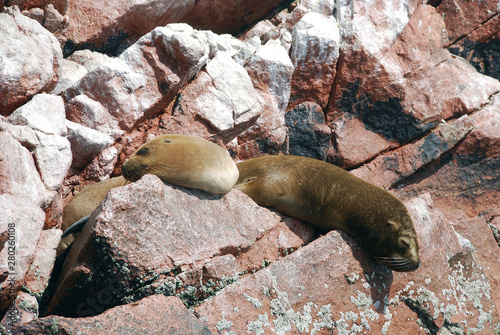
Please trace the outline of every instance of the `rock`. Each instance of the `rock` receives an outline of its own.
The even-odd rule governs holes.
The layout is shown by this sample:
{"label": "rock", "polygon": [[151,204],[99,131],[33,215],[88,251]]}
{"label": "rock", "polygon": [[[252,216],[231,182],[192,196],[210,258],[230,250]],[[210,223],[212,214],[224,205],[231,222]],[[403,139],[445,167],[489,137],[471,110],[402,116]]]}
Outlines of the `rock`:
{"label": "rock", "polygon": [[61,97],[42,93],[34,96],[32,100],[14,111],[10,116],[5,119],[6,122],[16,125],[30,126],[34,130],[42,132],[46,134],[53,135],[65,136],[67,132],[65,122],[65,114],[64,103]]}
{"label": "rock", "polygon": [[39,306],[37,299],[33,296],[25,292],[19,292],[14,303],[12,304],[2,320],[1,319],[0,328],[3,334],[7,334],[11,333],[12,329],[19,325],[27,323],[33,320],[38,318]]}
{"label": "rock", "polygon": [[0,151],[0,175],[10,177],[0,179],[0,192],[14,195],[20,198],[28,200],[43,208],[47,207],[55,196],[55,192],[48,191],[45,187],[36,168],[34,159],[28,150],[22,146],[10,135],[4,131],[0,131],[0,141],[3,147]]}
{"label": "rock", "polygon": [[403,182],[404,187],[402,191],[409,195],[420,193],[424,191],[431,192],[437,202],[441,202],[443,207],[458,208],[462,210],[472,217],[495,209],[500,200],[500,196],[498,192],[499,184],[497,167],[500,161],[500,153],[498,149],[498,132],[496,128],[499,116],[500,99],[497,94],[491,104],[467,117],[471,132],[452,149],[435,161],[429,164],[425,168],[417,172]]}
{"label": "rock", "polygon": [[21,14],[18,8],[12,7],[4,13],[0,13],[0,29],[1,33],[0,40],[0,78],[0,114],[8,115],[36,94],[43,91],[50,91],[55,85],[59,76],[59,68],[62,57],[62,51],[56,38],[42,27],[39,23]]}
{"label": "rock", "polygon": [[87,318],[68,318],[51,316],[42,318],[13,329],[13,333],[34,334],[53,334],[52,330],[57,329],[57,332],[87,334],[103,334],[118,333],[126,335],[139,334],[177,334],[181,335],[198,334],[211,334],[209,330],[194,316],[185,308],[179,298],[154,295],[133,303],[113,308],[98,316]]}
{"label": "rock", "polygon": [[[204,38],[204,34],[199,32],[184,24],[176,24],[163,27],[159,27],[143,37],[136,43],[123,52],[119,58],[112,59],[91,71],[86,75],[74,86],[68,89],[64,94],[65,100],[72,106],[68,110],[68,119],[89,127],[94,123],[99,123],[102,128],[115,129],[115,123],[121,128],[116,130],[130,130],[141,120],[156,115],[174,98],[181,86],[189,82],[208,61],[210,47]],[[97,120],[90,120],[84,123],[77,120],[91,114],[85,111],[93,108],[98,105]],[[72,99],[84,94],[88,99],[81,97],[78,103],[73,103]]]}
{"label": "rock", "polygon": [[68,129],[68,139],[71,144],[71,150],[73,154],[73,158],[72,167],[79,169],[84,166],[98,155],[105,149],[113,144],[113,139],[109,136],[93,129],[85,127],[70,121],[65,121]]}
{"label": "rock", "polygon": [[57,9],[55,9],[53,4],[48,4],[45,8],[45,14],[43,24],[44,28],[53,33],[54,32],[58,30],[59,30],[66,20],[64,16],[59,13]]}
{"label": "rock", "polygon": [[67,138],[55,135],[49,135],[39,132],[35,132],[39,142],[39,144],[34,151],[35,162],[43,182],[47,189],[55,191],[59,190],[67,174],[72,163],[73,156],[72,155],[70,143]]}
{"label": "rock", "polygon": [[248,157],[251,149],[256,152],[261,151],[271,153],[276,153],[286,148],[286,136],[287,134],[284,117],[289,101],[291,89],[291,81],[294,68],[292,63],[284,47],[277,40],[270,40],[264,45],[259,46],[247,56],[244,50],[235,56],[236,60],[244,65],[260,98],[262,109],[261,114],[254,125],[244,132],[238,138],[238,145],[240,148],[233,149],[238,152],[240,158]]}
{"label": "rock", "polygon": [[88,72],[89,72],[111,60],[112,58],[104,54],[86,49],[84,50],[78,50],[71,54],[67,59],[85,67]]}
{"label": "rock", "polygon": [[[120,302],[137,300],[145,292],[167,290],[172,284],[168,278],[184,267],[192,267],[201,265],[212,257],[230,254],[237,256],[244,251],[278,224],[280,219],[264,208],[260,208],[244,194],[235,190],[224,196],[217,196],[198,191],[165,186],[157,176],[147,175],[137,182],[111,190],[78,237],[66,260],[57,289],[49,306],[49,312],[62,315],[82,315],[83,310],[91,311],[93,315]],[[90,307],[85,301],[109,285],[120,288],[113,294],[112,299],[94,307]],[[91,259],[99,259],[104,261],[96,263],[87,261]],[[81,289],[75,286],[76,281],[82,283]],[[109,277],[108,272],[112,267],[114,275]],[[95,280],[87,281],[90,273]],[[149,273],[147,278],[141,279],[144,273]],[[151,281],[155,276],[159,279]]]}
{"label": "rock", "polygon": [[39,299],[41,299],[48,285],[56,257],[56,250],[61,238],[62,232],[60,229],[50,229],[42,231],[40,239],[36,248],[35,257],[25,278],[24,289],[28,291],[32,295]]}
{"label": "rock", "polygon": [[333,127],[334,143],[336,144],[335,151],[336,156],[332,158],[336,165],[340,166],[347,169],[359,165],[368,161],[372,158],[388,150],[398,146],[397,142],[393,141],[389,141],[382,135],[368,130],[361,120],[348,114],[333,122]]}
{"label": "rock", "polygon": [[419,169],[437,159],[453,148],[458,142],[465,138],[468,133],[473,129],[473,125],[469,122],[470,118],[466,115],[456,120],[442,125],[425,137],[411,144],[406,145],[385,154],[379,156],[368,163],[352,171],[354,175],[383,188],[387,189],[391,188],[411,175]]}
{"label": "rock", "polygon": [[197,29],[206,29],[218,33],[236,33],[249,26],[268,13],[281,2],[279,1],[236,1],[229,4],[219,1],[214,2],[209,0],[183,2],[171,1],[149,1],[139,4],[131,1],[121,2],[109,2],[104,5],[86,1],[77,5],[67,1],[67,9],[64,13],[68,16],[68,30],[61,35],[68,40],[66,47],[86,45],[91,45],[99,49],[110,52],[125,41],[130,40],[136,40],[156,27],[163,26],[176,22],[184,22],[191,25]]}
{"label": "rock", "polygon": [[32,8],[29,10],[24,10],[23,9],[22,14],[27,16],[32,19],[43,25],[43,22],[45,14],[43,9],[41,8]]}
{"label": "rock", "polygon": [[463,0],[448,2],[443,2],[436,6],[437,11],[443,18],[446,24],[446,28],[450,39],[450,43],[452,43],[467,35],[493,17],[499,12],[498,3],[490,0],[471,3]]}
{"label": "rock", "polygon": [[[423,5],[418,7],[402,33],[378,63],[365,62],[373,74],[367,79],[357,75],[366,71],[357,70],[351,77],[348,73],[338,82],[340,86],[335,89],[335,99],[331,99],[326,112],[328,124],[332,126],[348,113],[360,119],[367,130],[365,136],[373,137],[368,131],[382,135],[387,140],[403,144],[422,135],[434,127],[443,119],[455,118],[461,115],[470,113],[482,107],[494,93],[500,89],[498,81],[479,74],[464,61],[453,57],[444,49],[447,39],[441,35],[445,24],[432,6]],[[363,160],[372,159],[384,145],[371,149],[370,143],[366,141],[366,148],[357,148],[365,153]],[[336,152],[342,161],[357,163],[361,161]],[[421,26],[434,27],[415,35]],[[422,45],[422,47],[406,49],[406,45]],[[338,143],[338,147],[349,147],[349,143]],[[344,78],[353,81],[349,83],[343,82]],[[352,55],[351,60],[361,61]],[[474,93],[480,87],[480,93]],[[348,68],[353,65],[345,64]]]}
{"label": "rock", "polygon": [[2,246],[0,249],[0,255],[2,262],[0,265],[0,285],[1,289],[0,294],[0,315],[3,316],[11,304],[16,298],[17,294],[24,282],[24,278],[30,267],[35,256],[36,248],[41,235],[45,218],[44,212],[35,204],[25,198],[22,198],[8,194],[0,194],[0,233],[2,237]]}
{"label": "rock", "polygon": [[293,155],[297,155],[310,157],[322,160],[326,160],[326,152],[330,144],[331,134],[331,130],[325,123],[324,115],[322,109],[317,103],[307,102],[296,106],[295,108],[286,113],[285,120],[288,128],[289,144],[289,153]]}
{"label": "rock", "polygon": [[[458,40],[449,47],[449,51],[465,59],[474,66],[477,71],[484,74],[500,80],[500,70],[497,65],[499,62],[499,55],[498,48],[500,37],[499,25],[500,23],[500,17],[497,14],[473,30],[466,36]],[[445,22],[450,23],[445,15]],[[482,13],[478,15],[485,15]]]}
{"label": "rock", "polygon": [[292,91],[289,109],[293,108],[300,103],[307,101],[314,101],[324,109],[327,105],[332,87],[333,81],[336,75],[336,66],[339,55],[340,36],[338,24],[334,17],[311,12],[303,16],[301,20],[293,27],[292,34],[292,43],[290,51],[290,57],[295,68],[292,80]]}
{"label": "rock", "polygon": [[67,117],[68,120],[81,125],[108,135],[113,138],[117,138],[125,132],[120,129],[119,122],[100,102],[96,101],[84,94],[79,94],[66,103]]}
{"label": "rock", "polygon": [[[333,231],[262,270],[240,279],[239,283],[227,286],[215,297],[195,307],[195,311],[214,333],[233,332],[239,334],[253,331],[257,333],[306,333],[331,332],[336,328],[337,332],[404,333],[417,333],[421,331],[445,332],[452,329],[489,331],[498,321],[491,296],[490,281],[481,276],[482,271],[477,268],[476,257],[460,244],[461,239],[440,211],[432,208],[430,197],[425,195],[408,202],[420,240],[422,263],[421,269],[409,274],[394,273],[374,262],[364,249],[343,232]],[[473,296],[465,292],[474,288],[475,292]],[[479,272],[471,274],[472,269]]]}
{"label": "rock", "polygon": [[67,89],[72,86],[88,72],[85,67],[73,61],[66,59],[62,59],[60,66],[60,77],[54,89],[50,93],[54,95],[58,95],[59,94]]}
{"label": "rock", "polygon": [[219,52],[208,64],[205,71],[200,73],[193,84],[193,91],[189,93],[195,100],[196,113],[205,121],[219,133],[238,133],[247,127],[256,120],[260,113],[261,106],[249,76],[243,67],[235,62],[229,55]]}

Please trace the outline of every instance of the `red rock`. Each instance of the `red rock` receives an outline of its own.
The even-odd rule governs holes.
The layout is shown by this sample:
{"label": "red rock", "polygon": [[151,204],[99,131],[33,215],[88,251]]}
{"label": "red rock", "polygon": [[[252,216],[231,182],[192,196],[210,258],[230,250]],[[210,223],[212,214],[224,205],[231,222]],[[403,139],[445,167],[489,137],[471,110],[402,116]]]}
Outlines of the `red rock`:
{"label": "red rock", "polygon": [[335,164],[344,168],[350,168],[366,162],[381,153],[398,146],[395,141],[388,141],[380,134],[368,130],[361,120],[348,115],[339,119],[333,125],[333,129],[335,148],[335,156],[333,160]]}
{"label": "red rock", "polygon": [[470,33],[482,24],[487,21],[500,11],[497,2],[489,0],[469,2],[465,0],[459,0],[455,1],[444,1],[439,3],[436,7],[437,12],[441,14],[446,24],[446,28],[450,38],[450,42],[452,43],[465,36]]}
{"label": "red rock", "polygon": [[54,329],[61,333],[98,334],[122,334],[126,335],[139,334],[177,334],[181,335],[200,334],[211,334],[203,324],[185,308],[179,298],[154,295],[133,303],[113,308],[100,315],[87,318],[68,318],[51,316],[39,319],[13,329],[15,333],[32,334],[53,334]]}
{"label": "red rock", "polygon": [[16,297],[19,290],[24,282],[24,278],[29,269],[34,258],[37,244],[40,238],[45,218],[43,211],[35,204],[26,199],[7,194],[0,194],[0,230],[2,238],[2,246],[0,249],[0,258],[2,263],[0,263],[0,317],[4,315],[10,305]]}
{"label": "red rock", "polygon": [[293,26],[292,33],[292,42],[290,50],[290,57],[295,68],[293,74],[291,90],[291,97],[289,108],[290,109],[303,102],[308,101],[314,101],[324,109],[328,102],[336,72],[337,61],[339,56],[340,34],[338,24],[334,18],[315,13],[308,13],[302,17],[300,21]]}
{"label": "red rock", "polygon": [[498,166],[500,159],[498,148],[498,133],[496,125],[498,121],[499,102],[498,97],[493,100],[491,104],[467,117],[468,123],[471,130],[469,134],[445,155],[433,162],[404,181],[405,186],[403,192],[407,194],[417,194],[424,191],[432,193],[436,198],[436,202],[443,203],[442,207],[459,208],[472,217],[495,208],[500,201],[500,195],[498,191]]}
{"label": "red rock", "polygon": [[0,13],[0,23],[2,34],[0,45],[0,56],[2,60],[0,88],[0,115],[8,115],[36,94],[43,91],[50,91],[55,85],[58,79],[59,65],[62,59],[62,51],[55,37],[47,31],[37,22],[22,15],[17,7],[12,7],[4,13]]}
{"label": "red rock", "polygon": [[439,158],[454,147],[473,129],[473,125],[468,121],[472,118],[464,116],[459,119],[449,123],[442,125],[425,137],[415,142],[398,148],[388,153],[379,156],[368,163],[352,171],[353,174],[376,185],[386,189],[392,188],[395,185],[411,175],[424,166]]}
{"label": "red rock", "polygon": [[64,12],[55,5],[60,12],[68,17],[68,27],[58,35],[59,38],[69,40],[71,45],[79,45],[86,44],[109,51],[126,40],[136,40],[156,27],[176,22],[185,22],[197,29],[208,29],[217,33],[236,33],[249,26],[268,13],[281,2],[277,1],[237,1],[230,4],[219,1],[178,2],[174,1],[161,2],[157,1],[149,1],[139,4],[131,2],[110,2],[103,4],[85,0],[76,5],[69,1]]}
{"label": "red rock", "polygon": [[[481,276],[481,270],[477,269],[476,256],[462,246],[452,226],[438,209],[432,209],[432,201],[428,195],[412,200],[408,205],[414,219],[421,246],[422,267],[413,273],[393,273],[373,261],[367,253],[353,239],[341,232],[333,231],[260,271],[244,277],[237,283],[227,286],[215,297],[194,308],[196,313],[205,320],[210,330],[215,333],[233,332],[239,334],[254,331],[258,333],[284,333],[291,334],[306,333],[343,332],[392,333],[396,334],[445,331],[450,327],[457,327],[466,331],[475,327],[486,334],[493,334],[492,328],[498,321],[493,301],[490,297],[493,283]],[[476,290],[473,296],[466,292],[472,288]],[[479,272],[471,274],[472,269]]]}

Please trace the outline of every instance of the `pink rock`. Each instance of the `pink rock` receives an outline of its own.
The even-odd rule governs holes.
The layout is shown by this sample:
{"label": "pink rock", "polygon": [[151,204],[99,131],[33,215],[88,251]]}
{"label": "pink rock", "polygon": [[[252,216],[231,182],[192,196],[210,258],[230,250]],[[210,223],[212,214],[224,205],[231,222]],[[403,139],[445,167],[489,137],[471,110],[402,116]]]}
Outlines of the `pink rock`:
{"label": "pink rock", "polygon": [[0,89],[0,114],[8,115],[36,94],[43,91],[50,91],[55,85],[58,79],[59,65],[62,59],[62,51],[56,38],[46,30],[37,22],[22,15],[17,7],[12,7],[4,13],[0,13],[0,25],[2,33],[0,48],[0,58],[2,59]]}
{"label": "pink rock", "polygon": [[24,285],[31,295],[41,298],[49,282],[56,256],[56,250],[61,238],[62,232],[60,229],[50,229],[42,231],[40,239],[36,248],[35,257],[26,276]]}
{"label": "pink rock", "polygon": [[66,91],[64,97],[70,107],[67,111],[69,120],[76,122],[91,128],[99,126],[100,130],[111,129],[116,131],[125,130],[130,130],[140,121],[156,115],[171,102],[181,87],[192,79],[207,62],[211,50],[205,33],[197,31],[184,24],[176,24],[157,28],[144,36],[136,43],[123,52],[119,58],[111,59],[88,73],[77,84]]}
{"label": "pink rock", "polygon": [[368,57],[369,44],[359,51],[353,52],[346,50],[345,62],[342,63],[341,73],[326,111],[328,121],[331,125],[346,112],[351,113],[360,118],[369,130],[383,135],[386,139],[404,143],[421,135],[436,126],[441,119],[446,119],[470,113],[482,107],[499,88],[498,81],[479,74],[472,67],[462,60],[453,58],[445,48],[448,40],[442,33],[445,26],[442,18],[432,6],[422,5],[416,9],[405,28],[396,40],[383,56]]}
{"label": "pink rock", "polygon": [[[158,177],[149,175],[137,182],[111,191],[79,236],[66,259],[56,292],[49,307],[50,313],[69,315],[78,315],[89,308],[95,313],[115,305],[122,299],[140,292],[143,286],[151,285],[150,279],[157,275],[160,281],[171,271],[175,273],[179,267],[199,265],[213,257],[231,254],[237,256],[249,248],[255,241],[260,239],[278,224],[279,218],[264,208],[260,208],[244,194],[235,190],[224,196],[217,196],[198,191],[165,186]],[[95,308],[88,307],[88,298],[110,287],[116,291],[110,301],[104,301]],[[86,282],[90,273],[97,281],[88,282],[82,286],[75,286],[75,282]],[[136,289],[132,289],[132,283],[136,280],[140,281]],[[115,275],[109,276],[107,271],[112,271]],[[141,277],[148,272],[147,278]],[[96,263],[96,259],[103,260]]]}
{"label": "pink rock", "polygon": [[[227,286],[218,295],[196,307],[195,311],[213,333],[233,332],[241,335],[246,332],[295,334],[302,333],[355,332],[384,333],[418,333],[422,331],[445,331],[450,324],[465,330],[476,328],[487,333],[498,321],[491,295],[494,283],[482,277],[483,272],[477,268],[475,257],[464,249],[452,226],[438,209],[432,209],[432,199],[427,195],[412,200],[408,205],[413,217],[420,240],[420,247],[423,264],[417,271],[410,273],[393,273],[373,262],[369,255],[350,237],[340,232],[333,231],[254,274],[245,276],[238,283]],[[476,287],[476,294],[473,298],[465,290]],[[469,276],[468,271],[475,271]]]}
{"label": "pink rock", "polygon": [[29,151],[20,144],[10,135],[4,131],[0,131],[0,141],[3,147],[0,153],[0,189],[2,193],[7,193],[34,202],[37,206],[44,207],[48,206],[56,193],[48,191],[45,187],[36,168],[34,160]]}
{"label": "pink rock", "polygon": [[247,73],[243,67],[235,62],[230,56],[225,53],[220,52],[209,62],[206,68],[206,72],[201,72],[193,83],[192,87],[195,99],[194,104],[192,107],[199,117],[206,122],[218,133],[225,133],[234,134],[240,132],[254,122],[259,116],[261,107],[257,94]]}
{"label": "pink rock", "polygon": [[113,308],[100,315],[86,318],[69,318],[49,316],[31,322],[14,329],[14,332],[26,334],[52,334],[52,329],[57,329],[57,332],[87,334],[144,334],[177,334],[181,335],[198,334],[211,334],[205,326],[185,308],[178,297],[167,297],[160,295],[154,295],[136,302]]}
{"label": "pink rock", "polygon": [[30,267],[35,256],[36,247],[41,235],[45,218],[44,212],[35,204],[28,200],[8,194],[0,194],[0,231],[2,243],[2,247],[0,250],[0,285],[1,289],[0,294],[0,314],[2,317],[16,297],[19,290],[24,282],[24,278]]}
{"label": "pink rock", "polygon": [[27,323],[33,320],[38,318],[39,309],[39,305],[37,299],[33,296],[25,292],[19,292],[14,303],[10,307],[5,315],[1,321],[0,325],[0,329],[2,329],[2,332],[8,334],[16,327],[23,324]]}
{"label": "pink rock", "polygon": [[364,124],[358,119],[348,115],[337,120],[333,125],[333,129],[335,148],[335,155],[334,160],[335,164],[344,168],[348,168],[359,165],[387,150],[397,147],[396,141],[388,141],[380,134],[368,130]]}

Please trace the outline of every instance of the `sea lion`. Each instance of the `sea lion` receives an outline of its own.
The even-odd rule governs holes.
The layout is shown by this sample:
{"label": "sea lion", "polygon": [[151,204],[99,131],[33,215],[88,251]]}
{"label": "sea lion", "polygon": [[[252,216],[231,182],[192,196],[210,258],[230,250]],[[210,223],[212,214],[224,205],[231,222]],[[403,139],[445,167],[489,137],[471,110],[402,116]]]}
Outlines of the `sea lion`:
{"label": "sea lion", "polygon": [[282,155],[260,157],[238,163],[239,178],[234,187],[246,193],[260,206],[271,207],[285,214],[305,221],[315,226],[329,230],[338,228],[346,232],[356,239],[381,263],[393,270],[403,272],[416,270],[420,264],[417,237],[410,215],[401,201],[386,191],[369,183],[334,165],[307,157]]}
{"label": "sea lion", "polygon": [[202,138],[194,136],[169,134],[159,136],[141,146],[122,166],[122,174],[127,180],[136,181],[145,174],[155,174],[164,181],[177,185],[191,188],[200,189],[213,194],[223,194],[228,193],[238,179],[239,172],[235,164],[226,150],[219,146]]}
{"label": "sea lion", "polygon": [[63,220],[61,228],[64,232],[63,236],[57,250],[58,255],[74,241],[75,237],[71,232],[68,232],[68,228],[78,222],[77,227],[84,224],[81,220],[88,217],[104,198],[109,191],[113,188],[126,185],[131,183],[122,176],[118,176],[91,185],[85,188],[69,201],[63,208]]}
{"label": "sea lion", "polygon": [[229,192],[238,178],[239,173],[235,164],[226,150],[219,146],[200,137],[185,135],[168,134],[159,136],[147,142],[137,149],[122,166],[122,176],[117,177],[94,184],[86,188],[72,199],[63,209],[63,222],[62,227],[64,234],[58,249],[58,255],[74,240],[74,236],[68,234],[81,230],[92,211],[97,207],[111,189],[137,180],[145,174],[155,174],[164,181],[177,185],[191,188],[200,189],[213,194],[224,194]]}

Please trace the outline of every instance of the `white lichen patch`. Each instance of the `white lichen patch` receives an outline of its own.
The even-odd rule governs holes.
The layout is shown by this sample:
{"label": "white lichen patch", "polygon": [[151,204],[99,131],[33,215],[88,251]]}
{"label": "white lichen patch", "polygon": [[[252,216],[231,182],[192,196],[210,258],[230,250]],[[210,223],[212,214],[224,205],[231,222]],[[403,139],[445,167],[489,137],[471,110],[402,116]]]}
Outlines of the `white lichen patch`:
{"label": "white lichen patch", "polygon": [[[368,334],[373,333],[390,334],[395,330],[390,328],[392,321],[404,316],[409,325],[409,329],[420,328],[421,333],[466,334],[476,334],[490,328],[500,329],[500,325],[494,324],[492,314],[495,306],[486,304],[486,300],[491,300],[491,291],[488,281],[480,276],[467,277],[463,266],[459,261],[448,276],[448,283],[438,283],[447,288],[436,291],[431,285],[437,285],[438,281],[427,278],[420,282],[409,281],[405,287],[396,292],[389,293],[384,283],[385,278],[379,274],[356,274],[344,275],[348,285],[356,284],[359,289],[342,306],[342,310],[335,310],[334,303],[322,305],[315,301],[307,301],[304,297],[307,290],[303,285],[298,285],[292,296],[290,291],[281,290],[276,277],[272,277],[271,284],[260,287],[260,292],[252,296],[246,293],[241,294],[259,313],[246,322],[246,333],[251,334],[287,334],[291,333],[308,334],[317,334],[326,332],[335,332],[339,334]],[[217,325],[217,330],[223,329],[227,332],[231,330],[232,323],[224,318]],[[332,284],[323,290],[325,295],[337,291]],[[374,287],[379,294],[378,300],[374,301]],[[267,310],[262,306],[270,306]]]}

